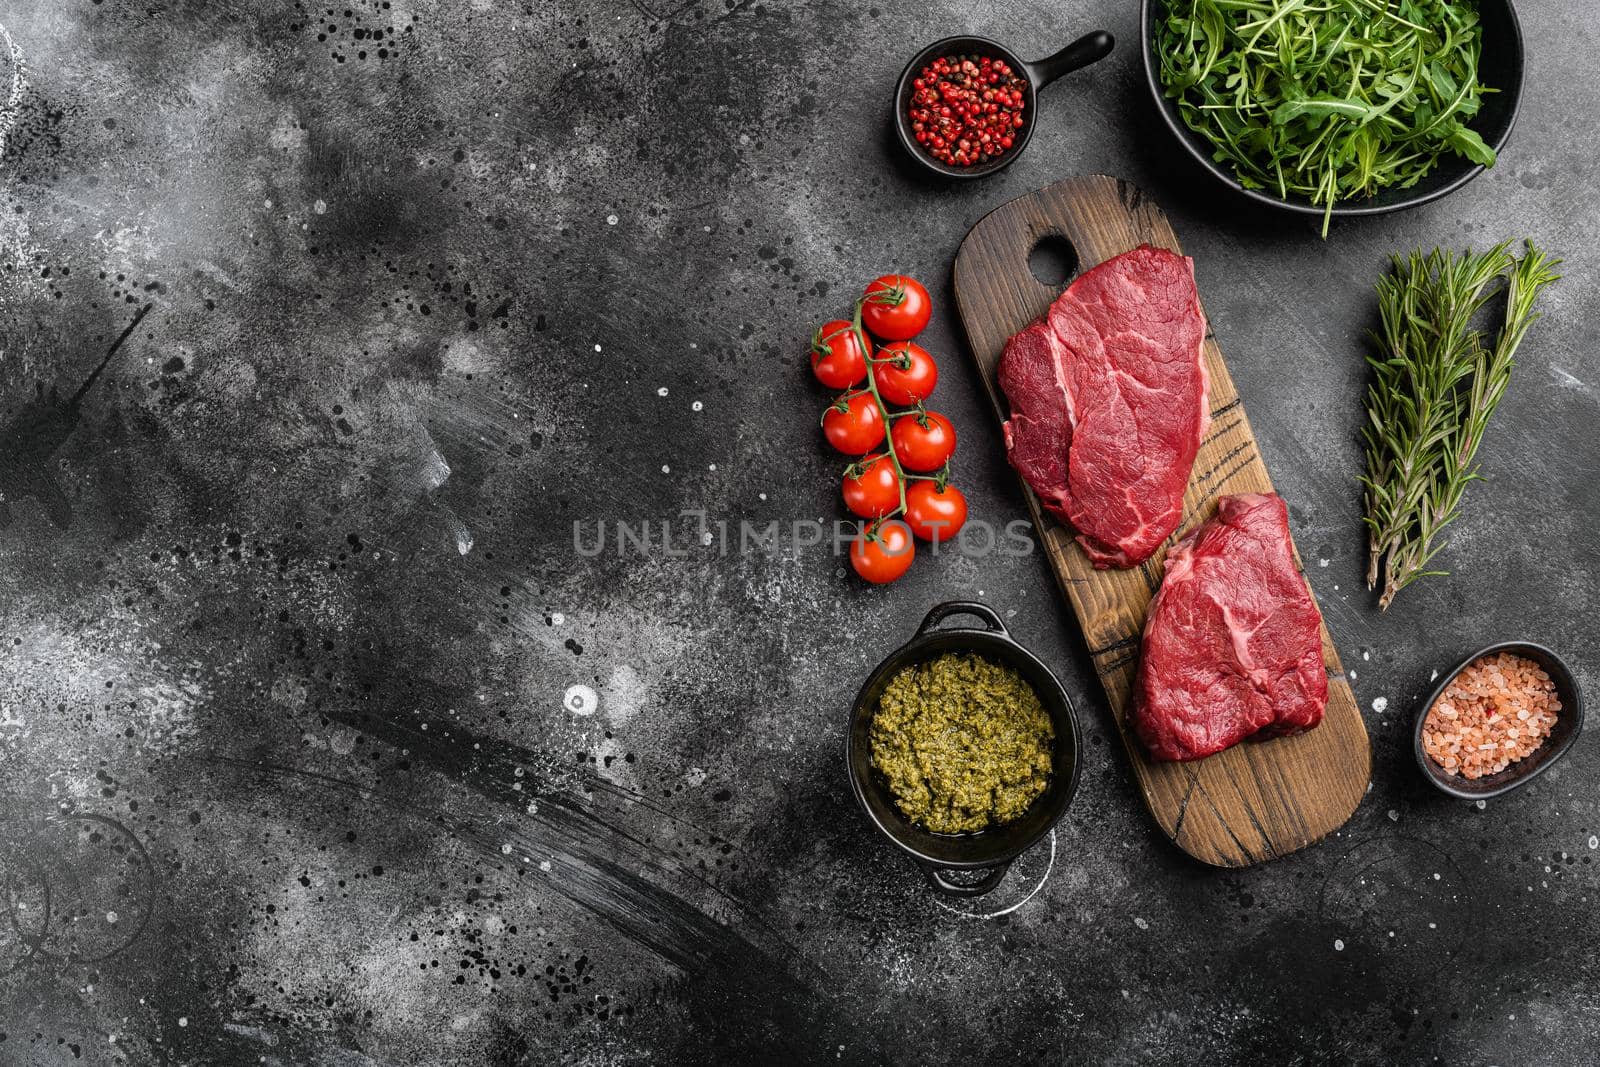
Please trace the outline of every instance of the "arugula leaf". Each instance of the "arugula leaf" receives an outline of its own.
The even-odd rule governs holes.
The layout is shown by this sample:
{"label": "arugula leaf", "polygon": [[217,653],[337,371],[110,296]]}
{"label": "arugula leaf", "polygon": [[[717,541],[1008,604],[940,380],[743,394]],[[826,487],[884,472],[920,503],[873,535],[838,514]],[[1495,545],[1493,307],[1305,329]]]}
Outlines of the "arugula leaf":
{"label": "arugula leaf", "polygon": [[1486,167],[1493,167],[1496,162],[1496,153],[1487,144],[1477,132],[1457,123],[1453,127],[1447,139],[1452,148],[1472,161]]}
{"label": "arugula leaf", "polygon": [[1482,96],[1493,91],[1478,80],[1481,34],[1475,0],[1168,0],[1165,18],[1156,26],[1161,85],[1185,123],[1212,144],[1214,159],[1232,167],[1242,184],[1326,206],[1418,183],[1449,153],[1492,167],[1495,153],[1467,124],[1478,113]]}
{"label": "arugula leaf", "polygon": [[1377,111],[1373,106],[1355,100],[1327,98],[1323,97],[1286,101],[1273,111],[1272,120],[1274,125],[1283,126],[1298,118],[1308,115],[1317,117],[1335,115],[1356,119],[1365,124]]}

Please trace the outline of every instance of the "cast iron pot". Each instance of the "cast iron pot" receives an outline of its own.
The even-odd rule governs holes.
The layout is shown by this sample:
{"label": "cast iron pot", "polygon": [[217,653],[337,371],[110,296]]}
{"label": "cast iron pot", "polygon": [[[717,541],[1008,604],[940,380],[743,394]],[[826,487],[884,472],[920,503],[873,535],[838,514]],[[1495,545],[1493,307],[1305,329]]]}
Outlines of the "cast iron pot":
{"label": "cast iron pot", "polygon": [[[1564,755],[1576,740],[1582,728],[1584,717],[1582,694],[1574,674],[1555,652],[1539,644],[1512,641],[1493,644],[1470,655],[1440,681],[1437,687],[1417,711],[1414,728],[1414,756],[1425,777],[1438,789],[1459,799],[1478,800],[1499,795],[1520,787],[1543,772]],[[1507,766],[1503,771],[1474,780],[1448,774],[1426,754],[1422,738],[1427,713],[1461,672],[1481,657],[1499,652],[1508,652],[1532,660],[1551,676],[1562,708],[1548,738],[1532,754]]]}
{"label": "cast iron pot", "polygon": [[[885,836],[921,866],[930,885],[945,894],[978,897],[999,885],[1012,861],[1046,835],[1066,811],[1079,781],[1080,743],[1073,704],[1051,670],[1012,638],[1000,618],[989,606],[974,602],[949,602],[932,608],[910,641],[888,656],[869,676],[855,701],[847,734],[847,766],[854,794],[865,815]],[[884,777],[871,766],[869,728],[882,691],[900,670],[947,652],[971,652],[1016,670],[1034,690],[1054,724],[1053,772],[1048,787],[1019,819],[1005,825],[969,834],[937,834],[913,825],[895,806]],[[948,615],[973,615],[983,621],[983,628],[957,627],[935,629]],[[956,872],[980,875],[974,880],[952,880],[945,875]]]}
{"label": "cast iron pot", "polygon": [[[1026,62],[1006,47],[989,39],[967,35],[944,38],[928,46],[915,55],[904,69],[897,85],[894,101],[895,126],[902,144],[911,157],[928,170],[944,177],[966,179],[988,176],[1008,166],[1027,147],[1037,124],[1037,94],[1046,86],[1068,73],[1094,63],[1108,55],[1114,47],[1114,37],[1104,30],[1085,35],[1054,54],[1035,62]],[[922,69],[936,58],[948,55],[976,55],[1002,60],[1025,80],[1023,116],[1026,120],[1012,147],[988,162],[968,167],[952,166],[935,159],[916,141],[909,114],[909,107],[915,79]]]}
{"label": "cast iron pot", "polygon": [[[1482,45],[1478,75],[1483,84],[1498,91],[1482,97],[1479,111],[1470,124],[1498,154],[1508,143],[1518,112],[1523,87],[1525,58],[1522,31],[1512,0],[1478,0]],[[1155,27],[1167,10],[1167,0],[1142,0],[1142,56],[1147,83],[1159,114],[1179,145],[1211,176],[1241,196],[1268,207],[1321,218],[1327,209],[1302,198],[1283,200],[1270,191],[1245,189],[1227,164],[1213,161],[1211,143],[1184,124],[1175,102],[1166,97],[1159,82],[1160,62],[1155,52]],[[1447,152],[1428,175],[1409,188],[1387,188],[1371,198],[1336,202],[1331,211],[1334,217],[1372,216],[1398,211],[1435,201],[1464,186],[1486,168],[1463,157]]]}

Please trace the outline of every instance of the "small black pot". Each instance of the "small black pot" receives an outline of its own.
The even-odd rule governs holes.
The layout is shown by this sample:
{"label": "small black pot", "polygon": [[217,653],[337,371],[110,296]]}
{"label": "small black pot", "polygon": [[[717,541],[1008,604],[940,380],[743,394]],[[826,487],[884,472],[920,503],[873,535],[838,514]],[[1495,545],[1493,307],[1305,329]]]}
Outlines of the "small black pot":
{"label": "small black pot", "polygon": [[[911,640],[887,657],[868,677],[853,706],[847,737],[847,767],[855,797],[870,822],[921,866],[931,886],[946,894],[971,897],[987,893],[1001,882],[1012,860],[1043,838],[1064,814],[1078,785],[1081,746],[1073,706],[1061,684],[1047,667],[1012,638],[998,615],[984,603],[950,602],[932,608]],[[869,730],[882,692],[892,678],[905,668],[950,651],[973,653],[1016,670],[1034,690],[1054,725],[1053,773],[1048,787],[1019,819],[1005,825],[969,834],[937,834],[916,826],[897,810],[884,777],[871,766]],[[933,629],[940,621],[953,614],[969,614],[984,620],[985,628]],[[946,879],[946,872],[985,872],[973,882]]]}
{"label": "small black pot", "polygon": [[[1542,645],[1523,642],[1500,642],[1471,654],[1445,677],[1417,711],[1414,728],[1414,756],[1425,776],[1438,789],[1459,799],[1478,800],[1496,796],[1517,788],[1538,776],[1567,752],[1581,731],[1584,715],[1581,690],[1573,673],[1557,654]],[[1539,749],[1496,774],[1474,779],[1448,774],[1429,757],[1423,747],[1423,730],[1427,714],[1453,680],[1468,666],[1481,657],[1505,651],[1531,659],[1550,675],[1563,708],[1551,733]]]}
{"label": "small black pot", "polygon": [[[895,126],[902,144],[911,157],[930,172],[949,178],[968,179],[990,175],[1009,165],[1028,146],[1037,123],[1037,95],[1040,90],[1065,74],[1094,63],[1108,55],[1114,47],[1114,38],[1108,31],[1095,31],[1075,41],[1056,53],[1035,62],[1027,62],[999,43],[977,36],[952,36],[935,42],[916,54],[906,66],[897,84],[894,102]],[[1026,121],[1010,149],[986,163],[968,167],[951,166],[935,159],[916,141],[909,116],[910,100],[916,75],[931,61],[943,55],[976,55],[1002,60],[1026,79],[1023,111]]]}
{"label": "small black pot", "polygon": [[[1525,60],[1523,35],[1512,0],[1478,0],[1483,45],[1478,74],[1484,85],[1498,90],[1482,98],[1479,112],[1469,125],[1499,154],[1508,142],[1518,114],[1523,87]],[[1167,99],[1160,82],[1160,62],[1155,53],[1155,28],[1166,12],[1168,0],[1142,0],[1141,21],[1142,42],[1141,51],[1147,83],[1159,114],[1179,145],[1211,176],[1241,196],[1267,207],[1322,218],[1327,209],[1302,198],[1283,200],[1269,190],[1245,189],[1227,163],[1213,161],[1211,143],[1184,123],[1175,101]],[[1486,169],[1465,158],[1446,153],[1431,172],[1411,188],[1388,188],[1369,199],[1335,202],[1331,213],[1334,218],[1379,215],[1430,203],[1462,187]]]}

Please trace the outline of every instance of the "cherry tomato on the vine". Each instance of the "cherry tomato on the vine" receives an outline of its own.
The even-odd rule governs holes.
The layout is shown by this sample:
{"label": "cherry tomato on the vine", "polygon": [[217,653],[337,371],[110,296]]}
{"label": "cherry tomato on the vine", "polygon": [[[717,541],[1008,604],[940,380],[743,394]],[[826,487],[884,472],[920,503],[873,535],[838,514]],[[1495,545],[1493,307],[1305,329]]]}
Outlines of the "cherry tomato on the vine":
{"label": "cherry tomato on the vine", "polygon": [[851,545],[850,556],[852,567],[861,578],[876,585],[895,581],[909,569],[915,554],[915,546],[910,532],[905,523],[897,520],[876,523],[862,532]]}
{"label": "cherry tomato on the vine", "polygon": [[908,414],[895,420],[891,433],[891,441],[902,465],[907,469],[919,472],[933,471],[943,466],[954,452],[956,445],[956,432],[949,420],[936,412],[929,411],[919,414]]}
{"label": "cherry tomato on the vine", "polygon": [[877,518],[896,510],[900,504],[900,480],[892,460],[885,454],[868,462],[858,475],[851,477],[848,472],[843,481],[842,491],[845,504],[852,513],[863,518]]}
{"label": "cherry tomato on the vine", "polygon": [[822,420],[822,428],[829,443],[839,451],[860,456],[878,446],[885,438],[883,414],[871,393],[860,393],[831,403]]}
{"label": "cherry tomato on the vine", "polygon": [[900,341],[884,346],[878,350],[877,359],[892,361],[873,363],[873,373],[876,386],[885,400],[898,406],[909,406],[927,398],[934,390],[938,377],[938,369],[933,357],[920,346],[908,341]]}
{"label": "cherry tomato on the vine", "polygon": [[845,320],[830,320],[822,325],[813,336],[810,346],[810,358],[812,371],[819,382],[832,389],[842,390],[858,384],[865,378],[867,367],[866,352],[852,322]]}
{"label": "cherry tomato on the vine", "polygon": [[915,536],[923,540],[934,542],[947,542],[954,538],[966,521],[969,510],[964,495],[952,485],[947,484],[941,487],[933,480],[914,480],[907,486],[905,520]]}
{"label": "cherry tomato on the vine", "polygon": [[919,282],[907,276],[895,274],[882,276],[869,283],[865,290],[861,311],[863,323],[871,333],[886,340],[908,340],[916,335],[926,326],[931,314],[931,302],[927,291]]}

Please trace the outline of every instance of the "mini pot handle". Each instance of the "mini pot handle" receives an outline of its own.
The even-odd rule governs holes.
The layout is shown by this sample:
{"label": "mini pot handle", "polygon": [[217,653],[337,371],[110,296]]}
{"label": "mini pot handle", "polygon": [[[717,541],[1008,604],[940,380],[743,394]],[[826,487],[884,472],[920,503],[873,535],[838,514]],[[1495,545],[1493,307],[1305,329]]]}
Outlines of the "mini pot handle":
{"label": "mini pot handle", "polygon": [[1036,92],[1066,74],[1099,61],[1111,53],[1114,46],[1114,36],[1107,31],[1101,30],[1085,35],[1054,54],[1042,59],[1025,64]]}
{"label": "mini pot handle", "polygon": [[921,864],[927,880],[931,887],[946,895],[960,897],[975,897],[988,893],[998,885],[1006,874],[1012,861],[1008,860],[988,869],[983,877],[974,882],[953,882],[946,879],[942,869],[932,864]]}
{"label": "mini pot handle", "polygon": [[984,621],[986,629],[1010,636],[1008,630],[996,612],[987,605],[980,602],[947,602],[935,606],[927,615],[916,632],[920,636],[951,615],[964,614],[976,616]]}

